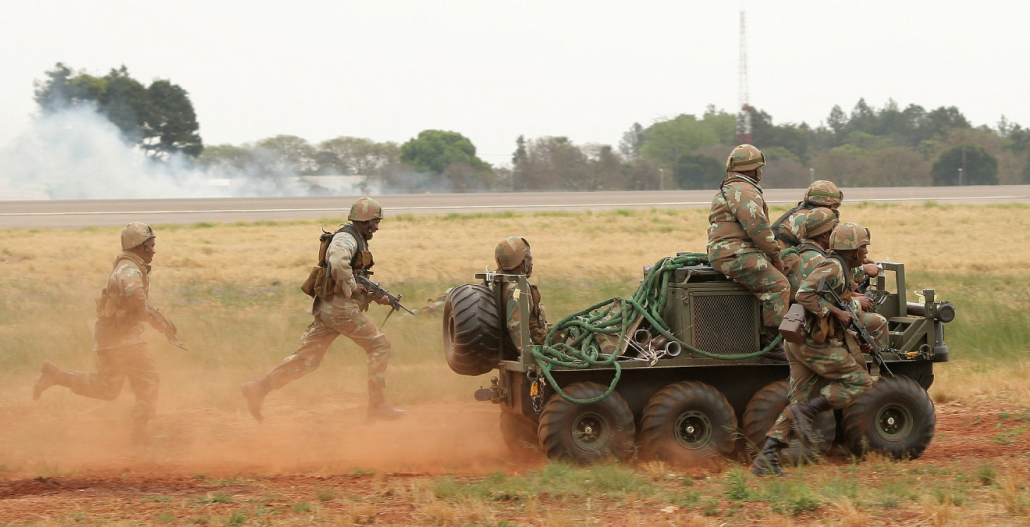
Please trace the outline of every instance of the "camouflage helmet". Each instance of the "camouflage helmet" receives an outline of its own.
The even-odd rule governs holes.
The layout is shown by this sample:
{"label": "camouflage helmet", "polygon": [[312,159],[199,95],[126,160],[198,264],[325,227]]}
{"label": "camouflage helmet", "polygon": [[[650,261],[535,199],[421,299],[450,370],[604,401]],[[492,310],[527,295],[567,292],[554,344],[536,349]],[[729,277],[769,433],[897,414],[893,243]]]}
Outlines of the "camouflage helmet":
{"label": "camouflage helmet", "polygon": [[825,180],[816,180],[807,189],[805,193],[804,201],[821,206],[835,208],[840,206],[843,200],[843,192],[833,182]]}
{"label": "camouflage helmet", "polygon": [[850,222],[840,223],[832,232],[830,242],[830,250],[851,250],[860,248],[871,243],[871,238],[869,230],[858,223]]}
{"label": "camouflage helmet", "polygon": [[495,260],[500,270],[511,270],[519,266],[525,259],[530,250],[530,244],[526,239],[518,236],[510,236],[500,241],[495,249]]}
{"label": "camouflage helmet", "polygon": [[806,211],[799,233],[799,238],[804,239],[812,239],[824,233],[831,231],[838,223],[838,218],[834,211],[828,208],[822,207]]}
{"label": "camouflage helmet", "polygon": [[148,224],[140,222],[134,222],[125,226],[121,233],[121,246],[123,250],[128,250],[141,245],[148,240],[156,237],[152,229]]}
{"label": "camouflage helmet", "polygon": [[374,219],[383,219],[383,210],[380,204],[375,200],[368,197],[359,197],[353,204],[347,217],[347,221],[370,221]]}
{"label": "camouflage helmet", "polygon": [[767,163],[764,154],[757,148],[749,144],[741,144],[734,148],[727,159],[726,168],[726,172],[737,172],[753,170],[762,167]]}

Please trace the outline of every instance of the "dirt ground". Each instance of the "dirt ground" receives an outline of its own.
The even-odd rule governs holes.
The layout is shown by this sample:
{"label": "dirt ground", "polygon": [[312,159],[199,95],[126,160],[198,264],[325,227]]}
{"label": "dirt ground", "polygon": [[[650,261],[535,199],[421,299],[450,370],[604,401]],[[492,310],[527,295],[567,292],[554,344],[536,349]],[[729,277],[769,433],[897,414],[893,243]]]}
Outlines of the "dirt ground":
{"label": "dirt ground", "polygon": [[[427,521],[425,504],[414,504],[410,494],[394,490],[418,488],[417,482],[448,475],[472,482],[491,473],[524,473],[544,466],[542,457],[513,462],[497,430],[498,409],[485,403],[415,406],[402,421],[366,423],[359,404],[304,409],[282,399],[269,402],[271,416],[260,425],[244,414],[205,410],[161,414],[154,422],[155,442],[149,447],[133,447],[126,437],[127,423],[109,406],[99,405],[72,413],[51,404],[0,408],[0,447],[5,465],[0,465],[0,523],[87,524],[127,521],[150,523],[257,523],[253,507],[285,516],[269,516],[263,523],[307,523],[305,513],[317,506],[320,518],[333,518],[337,524],[421,524]],[[939,406],[936,439],[917,463],[995,463],[999,468],[1030,450],[1030,435],[1022,431],[997,439],[1025,409],[1003,405],[967,407],[955,402]],[[608,511],[594,518],[597,524],[625,525],[627,513],[636,518],[663,517],[663,511]],[[538,518],[505,517],[511,523],[541,524]],[[245,503],[250,505],[249,517],[232,516]],[[547,511],[548,497],[541,496],[540,508]],[[847,464],[849,459],[830,459],[830,464]],[[432,523],[448,524],[436,517]]]}

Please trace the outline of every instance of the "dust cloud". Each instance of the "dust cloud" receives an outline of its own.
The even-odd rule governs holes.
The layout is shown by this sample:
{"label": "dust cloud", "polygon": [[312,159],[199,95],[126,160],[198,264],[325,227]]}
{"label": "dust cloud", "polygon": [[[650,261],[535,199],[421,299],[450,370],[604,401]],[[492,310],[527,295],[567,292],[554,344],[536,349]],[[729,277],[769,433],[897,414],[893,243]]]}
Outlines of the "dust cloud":
{"label": "dust cloud", "polygon": [[163,372],[157,416],[150,422],[151,445],[137,447],[131,443],[129,414],[135,399],[127,382],[116,402],[107,402],[80,397],[59,386],[50,387],[38,402],[31,401],[30,394],[34,377],[20,376],[2,388],[8,401],[21,393],[24,403],[0,406],[0,471],[15,477],[96,473],[151,472],[219,476],[284,473],[318,475],[365,473],[476,474],[524,469],[528,465],[543,466],[543,457],[513,459],[499,432],[499,407],[489,403],[430,401],[401,405],[408,412],[401,420],[366,422],[364,394],[357,391],[341,392],[338,385],[329,393],[322,392],[322,382],[306,382],[307,377],[269,395],[265,402],[265,422],[257,423],[248,412],[235,382],[197,376],[190,382],[182,372]]}

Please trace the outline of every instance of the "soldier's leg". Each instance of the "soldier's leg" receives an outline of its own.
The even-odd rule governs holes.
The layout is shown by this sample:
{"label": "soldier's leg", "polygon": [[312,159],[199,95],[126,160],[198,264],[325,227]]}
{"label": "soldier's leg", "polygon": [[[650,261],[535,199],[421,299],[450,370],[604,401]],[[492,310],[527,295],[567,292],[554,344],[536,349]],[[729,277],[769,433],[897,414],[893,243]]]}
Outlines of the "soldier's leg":
{"label": "soldier's leg", "polygon": [[136,397],[136,403],[131,415],[133,422],[133,440],[138,443],[145,443],[150,440],[146,433],[146,424],[155,414],[160,382],[159,374],[156,369],[156,365],[146,345],[146,343],[125,352],[125,371],[130,385]]}
{"label": "soldier's leg", "polygon": [[864,364],[859,364],[849,350],[843,346],[807,347],[811,351],[806,358],[806,365],[828,382],[819,392],[827,400],[830,406],[836,409],[844,408],[853,400],[870,389],[872,385],[872,380]]}
{"label": "soldier's leg", "polygon": [[312,322],[301,337],[301,344],[296,351],[267,373],[264,378],[270,389],[279,389],[291,382],[317,369],[329,346],[340,333],[325,322],[322,312],[317,318]]}
{"label": "soldier's leg", "polygon": [[712,263],[713,267],[723,274],[744,286],[758,298],[762,305],[763,325],[768,328],[778,328],[787,310],[789,303],[790,284],[786,277],[774,267],[766,256],[760,253],[748,253],[735,258],[720,259]]}
{"label": "soldier's leg", "polygon": [[374,417],[393,418],[399,417],[403,412],[386,406],[385,397],[385,374],[387,370],[391,348],[389,339],[355,303],[349,302],[339,306],[334,306],[326,312],[327,322],[331,324],[336,331],[352,340],[366,351],[367,357],[368,388],[369,398],[368,404],[370,416]]}
{"label": "soldier's leg", "polygon": [[299,348],[259,380],[240,384],[241,393],[247,401],[249,410],[257,421],[263,421],[263,416],[261,409],[264,397],[272,390],[281,388],[293,380],[297,379],[317,369],[329,346],[339,334],[323,320],[324,308],[323,304],[323,311],[318,314],[301,337],[301,344]]}
{"label": "soldier's leg", "polygon": [[[788,342],[785,345],[785,351],[790,368],[790,387],[788,392],[789,404],[807,401],[815,391],[816,384],[819,378],[804,362],[798,359],[797,355],[799,350],[802,346]],[[765,436],[769,438],[774,438],[783,443],[789,443],[791,430],[791,424],[785,412],[781,412],[773,426]]]}
{"label": "soldier's leg", "polygon": [[[750,471],[754,474],[760,476],[771,474],[782,476],[786,475],[780,466],[779,453],[789,445],[791,430],[791,423],[784,409],[779,415],[773,425],[765,436],[765,441],[750,467]],[[783,348],[790,367],[790,387],[788,391],[788,397],[791,402],[799,398],[805,398],[810,391],[814,380],[818,377],[801,361],[797,359],[796,354],[798,345],[787,342]]]}
{"label": "soldier's leg", "polygon": [[105,400],[114,400],[119,395],[125,380],[126,375],[123,367],[121,348],[110,349],[98,351],[96,361],[97,369],[96,373],[77,371],[71,373],[70,389],[73,393],[87,397]]}
{"label": "soldier's leg", "polygon": [[880,347],[887,347],[889,343],[888,325],[886,319],[881,315],[876,313],[860,312],[859,315],[862,322]]}
{"label": "soldier's leg", "polygon": [[62,370],[49,361],[45,361],[41,368],[39,376],[33,386],[33,400],[39,400],[43,391],[55,385],[70,387],[73,379],[72,373]]}

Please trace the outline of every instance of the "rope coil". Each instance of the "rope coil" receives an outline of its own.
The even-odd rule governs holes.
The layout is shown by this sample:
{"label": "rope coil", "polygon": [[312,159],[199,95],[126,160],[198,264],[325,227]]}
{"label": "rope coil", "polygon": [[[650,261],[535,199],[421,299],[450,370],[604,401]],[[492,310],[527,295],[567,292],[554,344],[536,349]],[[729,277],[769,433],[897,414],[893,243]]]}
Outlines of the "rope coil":
{"label": "rope coil", "polygon": [[[622,368],[618,360],[620,346],[606,351],[599,336],[618,334],[617,344],[626,341],[628,329],[639,316],[646,320],[654,331],[694,353],[714,359],[733,360],[749,359],[766,354],[780,342],[782,337],[778,336],[766,347],[756,352],[729,355],[715,354],[696,348],[677,338],[671,331],[660,313],[667,301],[669,279],[678,268],[710,264],[705,253],[683,253],[675,257],[663,257],[653,266],[630,298],[615,297],[567,316],[550,328],[545,339],[546,344],[532,346],[531,352],[541,371],[553,390],[567,401],[577,404],[590,404],[604,399],[614,391],[621,377]],[[550,372],[556,366],[578,369],[614,366],[614,377],[605,393],[591,399],[575,399],[565,394]]]}

